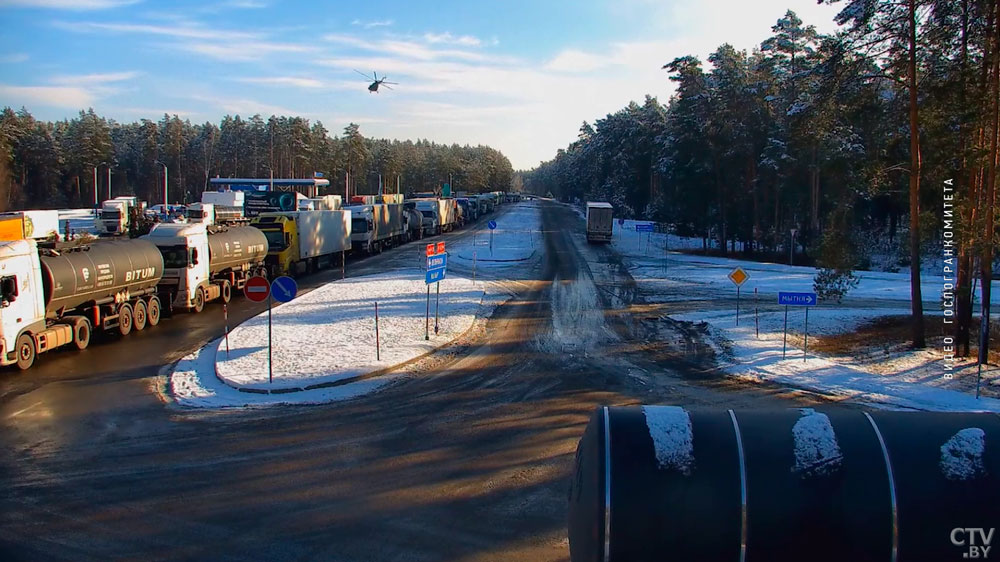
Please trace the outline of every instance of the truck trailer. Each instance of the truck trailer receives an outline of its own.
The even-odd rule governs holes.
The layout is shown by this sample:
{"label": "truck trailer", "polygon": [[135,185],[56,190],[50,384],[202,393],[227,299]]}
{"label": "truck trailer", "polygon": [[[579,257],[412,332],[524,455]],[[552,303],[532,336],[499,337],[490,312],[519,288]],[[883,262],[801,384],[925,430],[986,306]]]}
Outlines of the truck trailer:
{"label": "truck trailer", "polygon": [[343,258],[346,251],[351,249],[352,212],[348,210],[311,210],[305,211],[261,214],[253,219],[251,225],[263,232],[268,242],[268,251],[265,263],[272,276],[283,275],[295,276],[304,272],[314,272]]}
{"label": "truck trailer", "polygon": [[193,203],[187,207],[186,212],[187,224],[226,225],[230,225],[245,224],[249,223],[249,219],[245,216],[243,207],[209,203]]}
{"label": "truck trailer", "polygon": [[403,242],[405,233],[404,208],[402,204],[372,204],[368,205],[354,205],[346,208],[352,211],[351,222],[351,238],[353,252],[364,252],[370,255],[379,253],[385,249],[395,246]]}
{"label": "truck trailer", "polygon": [[213,227],[201,224],[180,224],[162,223],[155,226],[145,238],[156,245],[163,257],[164,271],[159,289],[163,299],[171,303],[173,307],[201,312],[206,302],[220,298],[224,304],[230,302],[234,290],[242,290],[248,278],[254,275],[267,273],[264,263],[268,248],[267,237],[259,230],[251,226]]}
{"label": "truck trailer", "polygon": [[10,241],[31,238],[38,240],[55,240],[59,238],[59,210],[27,210],[25,211],[15,211],[0,213],[0,241]]}
{"label": "truck trailer", "polygon": [[457,212],[456,209],[457,204],[455,199],[422,199],[416,200],[416,209],[420,211],[423,216],[424,235],[434,235],[453,230],[455,224]]}
{"label": "truck trailer", "polygon": [[38,354],[70,343],[80,350],[88,347],[93,330],[114,331],[122,335],[159,323],[161,310],[157,287],[164,270],[163,258],[155,245],[145,240],[106,241],[62,251],[39,249],[34,239],[0,243],[0,365],[16,365],[22,369],[30,368]]}
{"label": "truck trailer", "polygon": [[587,202],[586,207],[586,234],[588,243],[601,242],[611,242],[613,233],[613,208],[611,204],[606,202]]}

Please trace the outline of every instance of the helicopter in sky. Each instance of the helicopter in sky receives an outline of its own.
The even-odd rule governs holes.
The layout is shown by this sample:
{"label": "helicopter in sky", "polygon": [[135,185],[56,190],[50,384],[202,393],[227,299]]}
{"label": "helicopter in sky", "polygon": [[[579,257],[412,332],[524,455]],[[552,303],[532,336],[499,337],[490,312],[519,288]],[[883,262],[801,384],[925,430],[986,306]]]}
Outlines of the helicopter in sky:
{"label": "helicopter in sky", "polygon": [[373,75],[370,76],[359,71],[354,70],[359,74],[372,81],[372,82],[368,87],[369,93],[378,93],[379,86],[383,86],[391,90],[390,84],[394,85],[398,85],[398,83],[392,82],[388,82],[386,76],[380,79],[378,78],[377,73],[373,71]]}

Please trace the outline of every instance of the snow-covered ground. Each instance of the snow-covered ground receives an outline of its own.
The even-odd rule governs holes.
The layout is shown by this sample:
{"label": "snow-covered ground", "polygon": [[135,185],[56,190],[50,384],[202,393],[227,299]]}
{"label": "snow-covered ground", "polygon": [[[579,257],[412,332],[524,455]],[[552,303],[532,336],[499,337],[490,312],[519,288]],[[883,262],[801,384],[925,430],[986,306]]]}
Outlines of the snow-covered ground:
{"label": "snow-covered ground", "polygon": [[543,237],[539,203],[534,201],[514,203],[506,213],[490,215],[486,218],[496,221],[497,227],[492,233],[492,248],[491,244],[491,233],[485,220],[471,235],[448,244],[449,259],[456,265],[471,269],[474,263],[477,270],[489,273],[507,271],[513,268],[523,268],[525,262],[542,253]]}
{"label": "snow-covered ground", "polygon": [[[707,324],[721,369],[735,376],[813,390],[849,400],[883,406],[932,410],[977,410],[1000,411],[1000,371],[984,370],[984,397],[977,400],[974,395],[976,370],[973,362],[957,362],[951,378],[945,376],[942,350],[931,347],[917,352],[874,341],[865,352],[848,357],[820,357],[810,352],[803,361],[804,309],[792,308],[789,314],[787,357],[782,359],[784,310],[776,304],[777,291],[812,292],[815,268],[683,254],[677,249],[701,247],[701,240],[656,233],[635,233],[633,221],[626,221],[623,229],[615,220],[613,248],[620,253],[645,302],[677,303],[678,310],[669,314],[672,320]],[[860,282],[840,304],[827,303],[809,310],[809,336],[845,333],[881,316],[909,315],[909,273],[863,272],[857,272]],[[929,336],[940,332],[942,317],[938,306],[942,289],[941,271],[925,271],[922,282]],[[727,275],[739,265],[751,276],[741,289],[743,299],[740,327],[736,326],[732,303],[737,291]],[[760,337],[756,336],[753,312],[755,287],[760,301]],[[1000,303],[1000,283],[994,283],[993,303]],[[704,302],[703,306],[679,306],[691,302]]]}
{"label": "snow-covered ground", "polygon": [[63,234],[65,230],[65,224],[68,220],[70,228],[74,234],[87,233],[96,233],[95,216],[95,210],[87,208],[84,209],[63,209],[59,210],[59,219],[60,233]]}
{"label": "snow-covered ground", "polygon": [[[467,331],[476,317],[497,303],[483,296],[493,287],[459,277],[449,277],[440,283],[439,332],[434,332],[437,297],[435,287],[431,286],[430,319],[430,340],[425,340],[426,287],[423,272],[418,270],[405,270],[389,273],[348,279],[330,283],[272,310],[272,336],[273,384],[268,381],[267,312],[245,322],[230,332],[228,354],[224,343],[218,347],[216,368],[219,379],[234,387],[259,390],[300,389],[350,379],[394,366],[425,354]],[[375,302],[379,304],[380,359],[376,359]]]}

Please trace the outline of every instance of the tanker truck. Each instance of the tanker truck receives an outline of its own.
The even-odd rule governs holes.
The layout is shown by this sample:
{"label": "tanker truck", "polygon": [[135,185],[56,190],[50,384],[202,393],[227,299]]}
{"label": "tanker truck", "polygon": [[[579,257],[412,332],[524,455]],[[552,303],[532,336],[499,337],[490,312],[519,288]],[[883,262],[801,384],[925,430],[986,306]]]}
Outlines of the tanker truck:
{"label": "tanker truck", "polygon": [[160,323],[161,306],[156,289],[163,273],[163,258],[155,245],[145,240],[106,241],[62,251],[39,249],[35,240],[25,239],[0,244],[0,365],[16,365],[22,369],[30,368],[38,354],[70,343],[81,351],[88,346],[93,330],[114,331],[122,335]]}
{"label": "tanker truck", "polygon": [[265,259],[268,249],[267,239],[262,231],[250,226],[226,227],[212,227],[201,224],[182,224],[160,223],[145,238],[156,245],[163,257],[164,268],[163,277],[159,285],[161,297],[173,307],[200,312],[207,302],[220,298],[224,304],[230,302],[234,290],[242,290],[248,278],[254,275],[266,275]]}

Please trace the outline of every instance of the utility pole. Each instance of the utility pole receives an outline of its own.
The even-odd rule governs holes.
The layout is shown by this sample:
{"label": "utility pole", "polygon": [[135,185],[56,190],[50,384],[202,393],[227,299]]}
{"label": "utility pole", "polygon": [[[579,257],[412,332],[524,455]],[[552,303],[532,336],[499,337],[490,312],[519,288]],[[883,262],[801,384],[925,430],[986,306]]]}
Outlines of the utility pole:
{"label": "utility pole", "polygon": [[166,164],[158,160],[153,163],[163,166],[164,171],[163,194],[164,199],[163,208],[163,217],[165,221],[168,217],[168,169]]}

